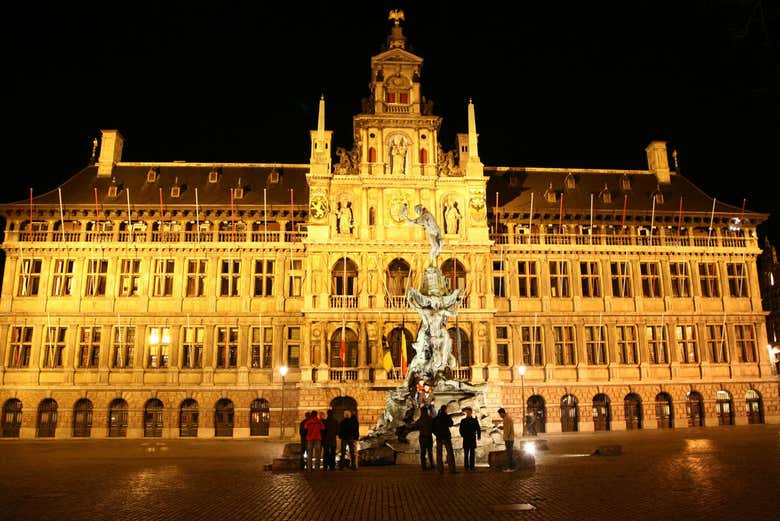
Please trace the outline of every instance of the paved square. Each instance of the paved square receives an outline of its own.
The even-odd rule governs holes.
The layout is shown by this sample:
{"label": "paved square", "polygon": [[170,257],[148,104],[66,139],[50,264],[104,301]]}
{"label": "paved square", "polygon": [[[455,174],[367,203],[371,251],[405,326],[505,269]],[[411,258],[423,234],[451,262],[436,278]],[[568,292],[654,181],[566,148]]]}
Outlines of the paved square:
{"label": "paved square", "polygon": [[[313,474],[276,474],[261,469],[282,451],[280,442],[249,440],[120,440],[4,441],[0,443],[0,518],[11,520],[159,520],[180,519],[339,520],[364,519],[421,521],[442,519],[571,520],[607,519],[626,520],[777,520],[777,487],[780,482],[780,426],[739,427],[546,436],[551,451],[539,454],[536,470],[504,473],[478,468],[476,473],[443,474],[421,471],[417,466],[399,466]],[[587,456],[597,445],[621,443],[625,454],[611,457]],[[527,503],[535,508],[528,510],[518,505]]]}

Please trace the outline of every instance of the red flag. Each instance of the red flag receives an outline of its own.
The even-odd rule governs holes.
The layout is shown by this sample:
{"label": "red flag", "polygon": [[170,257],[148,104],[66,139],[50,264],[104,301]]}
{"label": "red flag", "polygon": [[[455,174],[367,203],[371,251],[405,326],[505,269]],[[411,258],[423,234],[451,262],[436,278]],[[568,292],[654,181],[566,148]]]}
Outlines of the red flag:
{"label": "red flag", "polygon": [[342,329],[342,333],[340,345],[339,357],[341,361],[342,366],[343,368],[345,364],[346,346],[346,341],[344,333]]}

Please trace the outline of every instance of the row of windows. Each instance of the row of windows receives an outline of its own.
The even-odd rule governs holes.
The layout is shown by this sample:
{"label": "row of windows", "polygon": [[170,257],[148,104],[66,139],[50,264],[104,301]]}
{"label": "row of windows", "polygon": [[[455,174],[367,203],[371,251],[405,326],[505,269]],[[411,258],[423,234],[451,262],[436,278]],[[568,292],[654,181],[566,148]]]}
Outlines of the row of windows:
{"label": "row of windows", "polygon": [[[693,272],[688,262],[675,262],[663,263],[652,261],[643,261],[634,266],[628,261],[609,262],[607,278],[610,283],[612,297],[632,297],[635,293],[644,297],[657,298],[665,296],[663,280],[667,273],[672,297],[689,298],[693,296],[692,280],[695,274],[698,285],[698,294],[704,297],[721,297],[721,288],[717,262],[697,262]],[[550,291],[550,297],[572,297],[572,262],[564,260],[556,260],[547,262]],[[519,260],[517,264],[517,297],[537,297],[541,296],[539,262],[531,260]],[[580,294],[584,297],[602,297],[604,292],[601,282],[601,263],[596,261],[574,262],[580,285]],[[730,297],[748,297],[748,284],[746,263],[726,263],[726,288]],[[493,260],[493,284],[494,296],[507,297],[508,266],[505,260]],[[639,287],[635,289],[631,269],[639,269]],[[663,271],[662,265],[669,269]]]}

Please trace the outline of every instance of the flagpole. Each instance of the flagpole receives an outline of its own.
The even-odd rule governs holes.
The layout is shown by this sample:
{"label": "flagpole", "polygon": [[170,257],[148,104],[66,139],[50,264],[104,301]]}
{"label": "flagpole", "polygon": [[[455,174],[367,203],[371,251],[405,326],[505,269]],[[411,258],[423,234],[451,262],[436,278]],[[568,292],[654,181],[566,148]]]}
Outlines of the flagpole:
{"label": "flagpole", "polygon": [[679,208],[678,229],[678,244],[680,243],[681,239],[681,226],[683,215],[683,198],[681,195],[680,200]]}
{"label": "flagpole", "polygon": [[499,201],[499,192],[495,192],[495,229],[496,239],[498,236],[498,223]]}
{"label": "flagpole", "polygon": [[562,192],[561,194],[559,210],[559,234],[561,235],[563,234],[562,223],[562,215],[564,203],[564,193]]}
{"label": "flagpole", "polygon": [[534,204],[534,194],[535,193],[531,192],[530,206],[529,219],[529,244],[530,242],[530,236],[532,233],[533,210]]}
{"label": "flagpole", "polygon": [[64,210],[63,208],[62,195],[61,188],[58,188],[58,192],[59,206],[61,221],[61,238],[62,242],[65,242]]}
{"label": "flagpole", "polygon": [[593,222],[594,218],[593,214],[594,208],[594,195],[592,192],[590,195],[590,218],[589,239],[589,243],[592,244],[593,228]]}
{"label": "flagpole", "polygon": [[263,218],[264,222],[263,235],[263,242],[267,242],[267,190],[265,187],[263,190]]}
{"label": "flagpole", "polygon": [[196,220],[197,242],[200,243],[200,229],[199,208],[199,202],[198,189],[199,188],[195,187],[195,200]]}
{"label": "flagpole", "polygon": [[129,234],[129,238],[134,242],[135,239],[132,225],[131,210],[130,199],[129,188],[127,188],[126,191],[127,210],[128,214],[128,227],[127,229]]}
{"label": "flagpole", "polygon": [[160,231],[161,242],[165,242],[164,219],[163,193],[162,187],[160,187],[159,190],[160,217],[160,227],[159,231]]}
{"label": "flagpole", "polygon": [[99,220],[99,210],[98,191],[97,187],[94,187],[95,210],[95,225],[94,232],[98,232],[100,223]]}
{"label": "flagpole", "polygon": [[710,240],[713,229],[714,219],[714,215],[716,203],[716,198],[713,198],[713,202],[712,206],[709,226],[708,231],[708,238],[707,245],[709,246],[710,244]]}
{"label": "flagpole", "polygon": [[653,244],[654,220],[655,215],[656,199],[656,195],[654,194],[653,193],[652,204],[651,219],[650,236],[648,244],[651,245]]}
{"label": "flagpole", "polygon": [[627,205],[628,198],[628,194],[624,194],[624,200],[622,217],[620,235],[622,235],[625,229],[625,224]]}
{"label": "flagpole", "polygon": [[33,189],[31,186],[29,189],[30,198],[29,203],[30,218],[29,233],[29,240],[32,241],[33,239],[33,212],[34,214],[33,207]]}

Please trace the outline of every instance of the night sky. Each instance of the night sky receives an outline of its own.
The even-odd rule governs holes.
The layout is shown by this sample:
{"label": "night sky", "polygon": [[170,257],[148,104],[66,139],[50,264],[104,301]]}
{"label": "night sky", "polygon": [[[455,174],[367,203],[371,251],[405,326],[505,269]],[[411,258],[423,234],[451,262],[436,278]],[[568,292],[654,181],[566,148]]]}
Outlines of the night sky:
{"label": "night sky", "polygon": [[[644,148],[651,139],[664,139],[679,151],[681,171],[710,195],[739,206],[746,197],[748,209],[780,214],[777,201],[780,124],[779,3],[753,0],[577,2],[468,2],[445,1],[387,2],[203,2],[187,1],[26,4],[5,15],[2,34],[3,71],[2,94],[4,185],[0,202],[24,199],[31,185],[37,194],[52,189],[88,163],[92,140],[102,128],[118,128],[126,138],[124,161],[306,162],[320,92],[327,97],[327,128],[334,130],[334,146],[351,146],[351,119],[368,93],[369,57],[379,52],[389,31],[388,8],[401,7],[406,13],[405,31],[414,51],[425,59],[422,77],[423,93],[435,102],[434,111],[444,117],[440,142],[452,149],[456,132],[466,131],[466,102],[471,96],[476,106],[481,158],[486,165],[646,169]],[[780,243],[780,216],[775,215],[764,232]]]}

